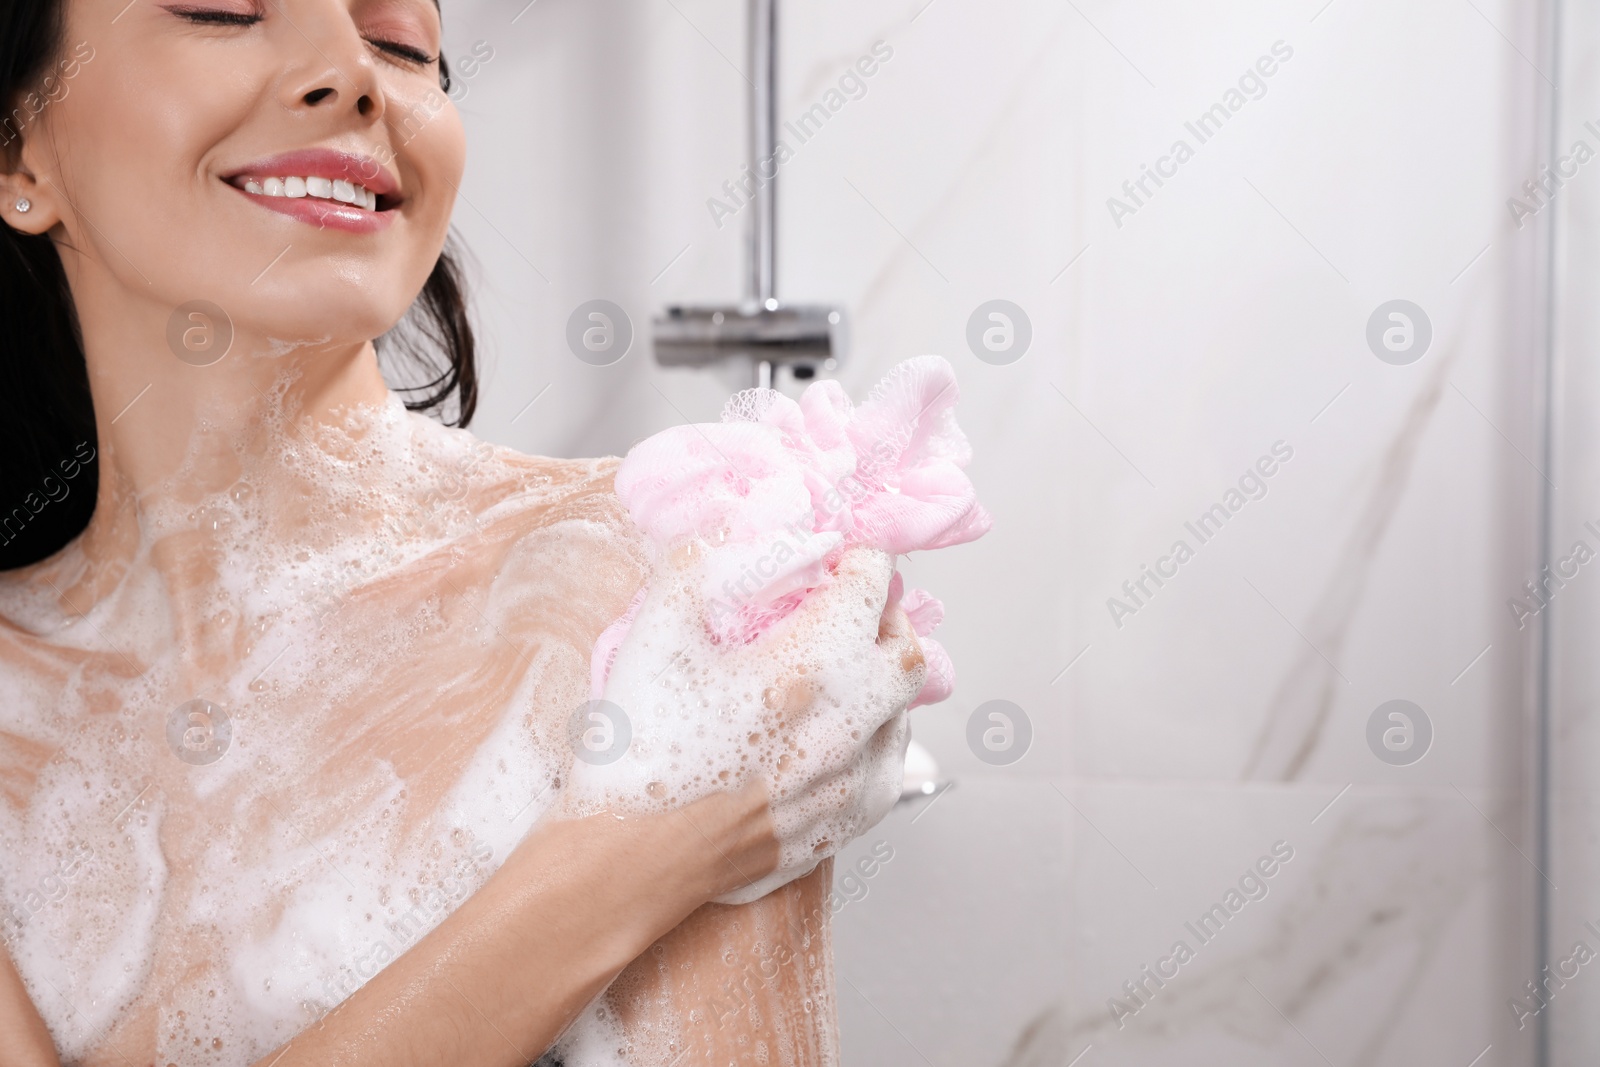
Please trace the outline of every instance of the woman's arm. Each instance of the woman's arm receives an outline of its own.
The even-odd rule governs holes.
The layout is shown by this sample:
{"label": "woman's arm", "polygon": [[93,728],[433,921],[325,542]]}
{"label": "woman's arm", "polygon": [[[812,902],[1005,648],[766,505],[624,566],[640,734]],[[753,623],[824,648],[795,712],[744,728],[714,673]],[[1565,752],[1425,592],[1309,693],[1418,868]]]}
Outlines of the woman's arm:
{"label": "woman's arm", "polygon": [[772,1067],[821,1067],[839,1062],[829,903],[832,874],[831,858],[807,875],[748,905],[705,904],[625,970],[607,996],[636,1048],[673,1042],[671,1049],[658,1049],[660,1063],[681,1067],[723,1067],[728,1064],[766,1064]]}
{"label": "woman's arm", "polygon": [[[776,663],[774,687],[808,698],[751,711],[788,732],[798,757],[784,774],[785,753],[772,751],[780,776],[776,820],[762,774],[739,792],[716,794],[679,809],[622,819],[609,815],[546,822],[536,828],[488,883],[431,933],[314,1027],[259,1063],[258,1067],[436,1065],[525,1067],[549,1047],[585,1006],[642,955],[612,998],[630,1035],[680,1042],[680,1048],[647,1050],[643,1062],[688,1063],[766,1062],[776,1067],[806,1067],[837,1061],[827,906],[831,864],[750,904],[701,906],[767,878],[779,865],[782,848],[830,853],[883,815],[898,795],[907,729],[903,710],[925,680],[924,658],[903,610],[883,614],[892,563],[880,553],[850,553],[839,564],[832,584],[796,611],[791,628],[820,624],[875,640],[881,655],[863,659],[849,691],[830,701],[803,677],[808,664]],[[881,722],[862,746],[834,752],[827,744],[847,699]],[[834,827],[835,838],[811,842],[823,825]],[[575,764],[566,789],[576,789],[578,772],[597,770]],[[808,744],[820,750],[807,762]]]}
{"label": "woman's arm", "polygon": [[31,1000],[8,954],[0,949],[0,1047],[5,1050],[5,1064],[9,1067],[60,1067],[49,1032]]}
{"label": "woman's arm", "polygon": [[[759,1044],[795,1052],[765,1060],[774,1064],[819,1064],[834,1041],[826,906],[832,863],[752,904],[730,907],[705,902],[764,876],[776,867],[779,852],[764,788],[757,784],[736,792],[720,793],[665,815],[552,820],[536,826],[489,881],[430,933],[312,1028],[258,1061],[257,1067],[527,1066],[540,1056],[581,1010],[627,967],[613,994],[631,1031],[639,1026],[679,1031],[696,1052],[681,1064],[724,1063]],[[50,1037],[8,955],[0,950],[0,1041],[5,1067],[61,1067]],[[654,1017],[670,1005],[672,1019]],[[667,992],[667,1004],[647,994]]]}
{"label": "woman's arm", "polygon": [[764,788],[757,784],[735,792],[717,794],[672,813],[621,818],[606,814],[578,820],[551,820],[536,826],[486,885],[419,942],[316,1025],[259,1061],[257,1067],[398,1067],[448,1064],[463,1067],[524,1067],[539,1057],[579,1012],[634,958],[710,899],[767,874],[777,865],[778,847]]}
{"label": "woman's arm", "polygon": [[[831,945],[831,858],[806,875],[751,903],[729,906],[709,902],[658,941],[617,979],[607,997],[633,1046],[646,1051],[639,1063],[677,1067],[723,1067],[728,1064],[765,1064],[771,1067],[831,1067],[839,1062],[836,994]],[[865,776],[888,789],[866,826],[876,822],[898,798],[910,728],[904,713],[881,725],[857,758],[878,770]],[[909,618],[898,608],[878,620],[877,643],[885,658],[910,680],[908,696],[921,686],[926,664]]]}

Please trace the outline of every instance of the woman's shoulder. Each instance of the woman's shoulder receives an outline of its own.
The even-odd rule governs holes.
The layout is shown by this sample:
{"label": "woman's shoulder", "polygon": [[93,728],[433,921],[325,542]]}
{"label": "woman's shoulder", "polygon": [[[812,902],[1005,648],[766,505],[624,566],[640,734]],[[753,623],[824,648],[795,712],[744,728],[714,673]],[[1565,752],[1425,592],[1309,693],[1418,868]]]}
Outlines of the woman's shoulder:
{"label": "woman's shoulder", "polygon": [[614,490],[614,477],[620,461],[615,457],[566,459],[529,455],[509,448],[478,441],[474,447],[479,458],[481,476],[474,488],[479,498],[474,511],[489,521],[502,512],[518,515],[522,523],[541,526],[563,523],[588,523],[612,528],[623,536],[634,532],[633,525]]}
{"label": "woman's shoulder", "polygon": [[577,520],[612,525],[631,525],[612,488],[619,458],[558,458],[533,455],[480,438],[468,430],[445,426],[425,416],[411,412],[406,476],[413,479],[411,506],[422,512],[456,512],[458,508],[490,522],[504,514],[515,514],[522,522],[538,524]]}
{"label": "woman's shoulder", "polygon": [[649,566],[646,542],[614,491],[614,478],[621,461],[617,457],[561,458],[534,455],[483,440],[465,431],[434,427],[418,472],[421,477],[418,514],[452,516],[451,526],[506,571],[530,569],[561,572],[630,593]]}
{"label": "woman's shoulder", "polygon": [[501,630],[539,632],[541,647],[568,646],[587,654],[600,632],[622,614],[649,572],[651,554],[646,540],[616,495],[612,484],[620,461],[614,458],[560,459],[527,455],[498,445],[480,449],[481,464],[474,490],[472,554],[483,571]]}

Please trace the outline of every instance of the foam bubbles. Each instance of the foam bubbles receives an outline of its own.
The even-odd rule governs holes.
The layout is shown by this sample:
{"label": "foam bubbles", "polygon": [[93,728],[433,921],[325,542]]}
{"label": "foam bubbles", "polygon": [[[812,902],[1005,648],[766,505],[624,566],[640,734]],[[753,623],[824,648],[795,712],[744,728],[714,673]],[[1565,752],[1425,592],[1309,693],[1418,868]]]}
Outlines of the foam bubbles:
{"label": "foam bubbles", "polygon": [[924,682],[921,659],[902,660],[910,637],[881,649],[877,643],[893,565],[887,556],[871,549],[848,552],[827,582],[754,642],[741,645],[722,643],[704,624],[703,572],[726,549],[695,543],[663,561],[611,665],[604,697],[629,715],[632,739],[625,755],[604,765],[575,765],[566,800],[569,811],[664,811],[759,777],[767,782],[782,844],[779,870],[750,888],[723,899],[724,904],[752,900],[808,871],[880,819],[899,793],[899,757],[908,739],[903,710]]}
{"label": "foam bubbles", "polygon": [[[702,568],[732,565],[714,537],[662,571],[695,579],[658,584],[614,660],[607,696],[628,712],[633,732],[625,757],[605,766],[573,761],[566,723],[590,695],[590,649],[647,576],[646,550],[609,489],[610,463],[529,460],[406,412],[396,399],[319,425],[284,413],[285,383],[244,434],[224,418],[196,433],[187,459],[94,554],[80,541],[24,579],[0,577],[0,844],[10,859],[0,874],[0,898],[13,959],[66,1060],[115,1058],[113,1043],[142,1061],[213,1067],[251,1063],[307,1027],[429,932],[487,879],[564,792],[573,810],[612,799],[635,810],[664,810],[761,774],[770,780],[783,843],[782,870],[741,900],[806,871],[880,817],[897,794],[905,705],[921,674],[875,644],[889,571],[887,557],[850,554],[830,581],[753,644],[734,650],[705,643]],[[679,1037],[671,1026],[626,1033],[598,1001],[563,1041],[569,1065],[650,1061]],[[168,737],[174,714],[198,701],[227,715],[228,746],[202,760],[181,759]],[[837,795],[807,788],[830,776]]]}
{"label": "foam bubbles", "polygon": [[[610,493],[606,464],[528,460],[406,412],[396,399],[322,425],[282,414],[280,394],[248,435],[204,429],[166,485],[144,492],[125,554],[94,559],[79,541],[26,580],[0,577],[0,752],[8,802],[0,805],[0,906],[18,970],[66,1060],[115,1057],[111,1045],[161,1064],[248,1064],[310,1025],[431,930],[491,875],[554,799],[570,758],[558,725],[587,691],[587,659],[596,633],[620,612],[643,576],[643,558]],[[170,744],[168,722],[190,705],[222,709],[230,728],[227,749],[186,761]]]}

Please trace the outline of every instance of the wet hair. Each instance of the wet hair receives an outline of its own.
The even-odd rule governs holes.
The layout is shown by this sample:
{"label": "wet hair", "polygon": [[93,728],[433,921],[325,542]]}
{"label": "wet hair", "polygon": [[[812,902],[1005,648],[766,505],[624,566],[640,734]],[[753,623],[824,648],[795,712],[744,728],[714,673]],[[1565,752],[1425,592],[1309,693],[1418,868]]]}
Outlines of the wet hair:
{"label": "wet hair", "polygon": [[[52,555],[84,531],[94,510],[98,481],[96,422],[78,318],[59,255],[49,236],[25,234],[0,223],[0,395],[10,397],[10,413],[0,421],[0,570],[19,568]],[[447,243],[405,319],[389,334],[375,342],[408,410],[433,412],[450,425],[466,426],[475,412],[478,390],[475,338],[467,313],[465,280],[453,241]],[[0,0],[0,156],[13,168],[31,112],[25,98],[42,86],[63,45],[66,0]],[[451,78],[440,56],[441,89],[448,91]]]}

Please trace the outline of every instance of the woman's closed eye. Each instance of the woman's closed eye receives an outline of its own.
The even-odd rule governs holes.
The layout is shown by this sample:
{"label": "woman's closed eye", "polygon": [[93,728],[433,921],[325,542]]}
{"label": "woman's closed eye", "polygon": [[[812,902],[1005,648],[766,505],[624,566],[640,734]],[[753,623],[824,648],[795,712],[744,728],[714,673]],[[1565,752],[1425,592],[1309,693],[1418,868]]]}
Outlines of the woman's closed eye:
{"label": "woman's closed eye", "polygon": [[357,9],[356,19],[364,38],[369,45],[386,56],[409,66],[420,68],[439,62],[440,56],[435,49],[439,42],[437,7],[424,0],[371,0]]}
{"label": "woman's closed eye", "polygon": [[[236,6],[220,7],[189,5],[165,5],[164,9],[183,20],[198,25],[226,27],[248,27],[261,23],[266,16],[251,4],[241,4]],[[376,50],[390,57],[418,67],[429,66],[439,61],[440,56],[415,45],[380,37],[368,36],[364,39]]]}
{"label": "woman's closed eye", "polygon": [[377,39],[368,37],[368,41],[375,49],[418,66],[427,66],[437,62],[440,57],[435,54],[431,54],[417,47],[397,42]]}
{"label": "woman's closed eye", "polygon": [[177,17],[198,25],[231,26],[245,27],[254,25],[262,21],[265,16],[254,5],[244,4],[227,7],[211,7],[192,5],[164,5],[164,9]]}

